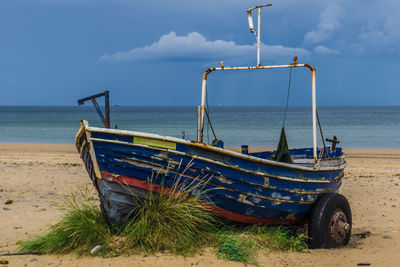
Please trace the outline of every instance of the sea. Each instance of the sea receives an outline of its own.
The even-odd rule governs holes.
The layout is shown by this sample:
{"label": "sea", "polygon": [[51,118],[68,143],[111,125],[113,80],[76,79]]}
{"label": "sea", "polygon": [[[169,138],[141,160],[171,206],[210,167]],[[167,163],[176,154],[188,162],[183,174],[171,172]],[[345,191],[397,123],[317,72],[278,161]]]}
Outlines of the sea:
{"label": "sea", "polygon": [[[278,145],[281,128],[285,126],[289,147],[312,147],[312,122],[311,107],[290,107],[287,111],[285,120],[285,107],[226,107],[216,106],[208,108],[211,124],[217,138],[223,140],[226,147],[238,147],[245,144],[251,147],[274,147]],[[102,123],[93,106],[84,106],[56,107],[0,106],[0,143],[73,144],[81,120],[87,120],[91,126],[102,127]],[[324,138],[331,138],[336,135],[340,142],[339,146],[346,148],[400,148],[400,106],[344,106],[342,107],[318,107],[322,131]],[[197,118],[197,107],[142,107],[112,106],[110,109],[111,127],[119,129],[153,133],[187,139],[196,140]],[[205,133],[205,142],[210,143],[215,139],[210,124],[206,122]],[[318,128],[318,145],[322,147],[322,139]]]}

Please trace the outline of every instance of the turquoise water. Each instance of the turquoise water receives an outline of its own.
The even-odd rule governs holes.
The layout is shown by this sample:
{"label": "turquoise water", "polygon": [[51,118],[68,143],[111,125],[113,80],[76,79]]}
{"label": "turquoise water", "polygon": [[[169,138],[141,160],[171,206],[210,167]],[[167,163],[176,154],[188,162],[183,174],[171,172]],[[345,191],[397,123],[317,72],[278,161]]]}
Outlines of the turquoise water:
{"label": "turquoise water", "polygon": [[[15,143],[57,143],[72,144],[82,119],[88,120],[91,126],[103,126],[94,108],[90,106],[76,107],[6,107],[2,106],[0,110],[0,142]],[[325,137],[337,136],[343,148],[400,148],[400,105],[389,107],[319,107],[319,113]],[[284,111],[284,107],[210,107],[210,116],[218,138],[223,140],[226,146],[239,146],[243,144],[258,147],[276,147],[279,139],[280,130],[282,126]],[[188,139],[196,140],[197,114],[196,107],[119,107],[111,107],[111,126],[117,125],[119,129],[139,131],[177,137],[181,137],[184,130]],[[288,112],[285,127],[290,147],[312,147],[311,107],[291,107]],[[211,128],[207,139],[207,127],[205,133],[205,141],[213,141]],[[321,142],[320,136],[318,140],[319,146]]]}

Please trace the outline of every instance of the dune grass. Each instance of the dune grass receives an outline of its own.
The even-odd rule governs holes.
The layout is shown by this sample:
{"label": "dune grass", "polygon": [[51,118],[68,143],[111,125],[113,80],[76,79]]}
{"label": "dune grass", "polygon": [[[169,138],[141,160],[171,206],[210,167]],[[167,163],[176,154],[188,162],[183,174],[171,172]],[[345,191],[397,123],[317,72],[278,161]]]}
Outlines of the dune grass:
{"label": "dune grass", "polygon": [[65,212],[61,220],[51,227],[48,232],[42,235],[38,235],[26,241],[19,241],[19,248],[20,252],[33,252],[52,254],[63,254],[73,252],[80,254],[86,254],[94,245],[100,245],[104,248],[103,253],[109,250],[109,240],[111,236],[111,231],[104,219],[99,208],[94,204],[93,200],[86,192],[82,191],[77,194],[71,194],[65,201],[63,208]]}
{"label": "dune grass", "polygon": [[[214,248],[216,255],[223,259],[258,265],[256,258],[259,251],[264,249],[301,251],[307,247],[303,236],[294,234],[287,228],[256,225],[227,225],[221,222],[216,216],[209,212],[209,207],[200,200],[201,188],[192,185],[188,191],[175,187],[170,192],[149,193],[148,198],[140,201],[140,205],[132,212],[132,216],[128,223],[121,228],[117,229],[107,224],[102,215],[96,201],[84,192],[73,194],[65,199],[65,213],[59,222],[49,228],[48,232],[42,235],[37,235],[26,241],[19,241],[19,252],[34,252],[46,254],[56,254],[75,253],[79,255],[89,255],[92,248],[99,244],[102,248],[97,255],[106,256],[127,255],[141,253],[167,252],[182,255],[187,255],[195,253],[206,247]],[[195,190],[197,194],[189,190]]]}
{"label": "dune grass", "polygon": [[187,190],[179,191],[174,187],[173,192],[157,194],[155,193],[150,193],[147,199],[138,206],[131,221],[123,228],[122,234],[125,238],[126,249],[134,249],[139,247],[146,251],[152,252],[161,251],[169,251],[175,253],[184,255],[192,253],[196,251],[208,241],[208,233],[215,232],[218,224],[216,218],[200,200],[198,197],[189,197]]}
{"label": "dune grass", "polygon": [[255,225],[251,225],[246,229],[251,237],[260,247],[265,248],[276,251],[295,251],[299,252],[307,248],[306,237],[302,234],[298,234],[294,233],[293,229],[283,226],[277,226]]}
{"label": "dune grass", "polygon": [[252,239],[245,233],[236,231],[232,227],[227,229],[223,229],[218,233],[218,237],[216,245],[216,255],[222,258],[229,260],[258,265],[256,258],[259,248],[256,242]]}
{"label": "dune grass", "polygon": [[229,260],[242,262],[244,263],[258,265],[256,258],[259,251],[261,250],[284,251],[295,251],[299,252],[307,249],[306,240],[303,234],[295,234],[290,228],[282,226],[277,226],[255,225],[246,226],[235,224],[237,225],[224,226],[218,233],[218,238],[215,244],[217,256]]}

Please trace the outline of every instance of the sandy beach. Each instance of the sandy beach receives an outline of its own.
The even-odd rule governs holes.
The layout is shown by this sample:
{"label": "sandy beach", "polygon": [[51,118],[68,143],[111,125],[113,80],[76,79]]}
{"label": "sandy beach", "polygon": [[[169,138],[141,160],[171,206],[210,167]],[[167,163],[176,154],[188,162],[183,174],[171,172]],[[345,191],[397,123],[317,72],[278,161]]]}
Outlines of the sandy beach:
{"label": "sandy beach", "polygon": [[[370,266],[398,266],[400,259],[400,183],[400,150],[390,149],[350,149],[345,151],[349,165],[345,171],[345,175],[340,192],[347,197],[351,205],[353,216],[353,233],[349,246],[341,249],[327,250],[308,250],[302,253],[288,252],[261,252],[257,258],[261,266],[356,266],[362,264],[370,264]],[[83,164],[73,145],[1,144],[0,146],[0,254],[16,252],[16,242],[42,232],[58,219],[61,214],[57,206],[62,203],[62,195],[67,194],[87,185],[93,190],[91,183]],[[60,256],[44,255],[2,256],[9,262],[8,266],[180,266],[244,266],[239,263],[225,261],[217,258],[211,250],[206,250],[192,257],[183,257],[165,254],[147,255],[143,254],[126,257],[107,258],[93,257],[77,257],[73,255]]]}

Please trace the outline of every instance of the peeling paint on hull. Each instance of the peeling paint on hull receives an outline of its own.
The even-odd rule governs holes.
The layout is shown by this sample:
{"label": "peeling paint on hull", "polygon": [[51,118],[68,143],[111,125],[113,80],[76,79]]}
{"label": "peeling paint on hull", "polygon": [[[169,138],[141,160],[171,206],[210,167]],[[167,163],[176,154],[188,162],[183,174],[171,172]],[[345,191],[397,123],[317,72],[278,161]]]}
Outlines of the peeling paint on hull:
{"label": "peeling paint on hull", "polygon": [[[306,220],[312,206],[320,194],[338,191],[346,164],[343,157],[336,158],[337,165],[318,169],[292,164],[281,163],[253,156],[244,155],[191,141],[142,133],[90,127],[84,122],[77,136],[76,143],[91,178],[99,193],[103,211],[112,224],[121,224],[126,216],[135,204],[132,198],[132,194],[140,198],[145,198],[148,191],[162,184],[166,188],[172,188],[177,181],[181,186],[201,184],[207,192],[203,200],[211,206],[213,212],[230,220],[249,223],[298,223]],[[147,141],[138,143],[137,139]]]}

